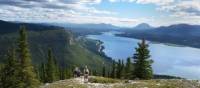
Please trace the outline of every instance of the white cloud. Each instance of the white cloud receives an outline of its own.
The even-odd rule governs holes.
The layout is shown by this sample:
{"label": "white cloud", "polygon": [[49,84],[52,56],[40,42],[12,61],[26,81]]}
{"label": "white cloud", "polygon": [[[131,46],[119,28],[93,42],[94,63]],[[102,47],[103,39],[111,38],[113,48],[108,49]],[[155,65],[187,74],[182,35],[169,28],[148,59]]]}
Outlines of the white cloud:
{"label": "white cloud", "polygon": [[176,13],[176,14],[179,13],[184,13],[188,15],[189,14],[193,15],[197,15],[200,16],[200,1],[194,0],[190,0],[192,1],[184,1],[172,4],[173,5],[164,6],[163,5],[161,10],[165,11],[163,10],[165,10]]}
{"label": "white cloud", "polygon": [[135,0],[108,0],[111,2],[131,2],[129,3],[134,2],[135,2]]}
{"label": "white cloud", "polygon": [[62,22],[83,23],[104,23],[113,24],[119,26],[134,26],[135,24],[142,23],[142,22],[149,23],[152,25],[165,25],[177,23],[200,23],[200,1],[198,0],[182,0],[178,1],[172,0],[108,0],[111,2],[126,2],[142,4],[154,4],[157,6],[157,10],[163,12],[167,12],[169,15],[159,18],[154,17],[156,18],[147,19],[142,17],[133,19],[131,18],[124,18],[116,17],[120,14],[119,13],[106,10],[100,10],[94,7],[94,5],[99,4],[103,1],[101,0],[19,0],[21,1],[15,0],[0,0],[0,19],[14,21],[23,21],[34,22],[32,21],[39,22]]}
{"label": "white cloud", "polygon": [[161,5],[168,4],[174,2],[174,0],[108,0],[111,2],[129,2],[130,3],[135,2],[139,4],[152,4]]}
{"label": "white cloud", "polygon": [[[80,23],[103,23],[112,24],[118,26],[132,26],[135,24],[137,24],[145,20],[140,18],[136,19],[122,18],[115,17],[115,13],[116,15],[117,13],[104,10],[99,10],[93,7],[88,6],[88,5],[82,3],[86,3],[85,2],[81,2],[82,4],[79,4],[80,2],[74,3],[76,2],[71,2],[63,5],[66,5],[65,8],[66,9],[60,8],[45,8],[39,5],[28,8],[25,8],[20,6],[12,5],[8,5],[0,6],[0,19],[12,21],[16,21],[35,22],[61,22]],[[61,6],[64,4],[63,3],[59,3],[59,6]],[[54,1],[48,1],[51,2],[57,2],[56,0]],[[38,2],[33,2],[36,3]]]}
{"label": "white cloud", "polygon": [[141,4],[150,4],[163,5],[169,4],[174,2],[174,0],[137,0],[136,3]]}

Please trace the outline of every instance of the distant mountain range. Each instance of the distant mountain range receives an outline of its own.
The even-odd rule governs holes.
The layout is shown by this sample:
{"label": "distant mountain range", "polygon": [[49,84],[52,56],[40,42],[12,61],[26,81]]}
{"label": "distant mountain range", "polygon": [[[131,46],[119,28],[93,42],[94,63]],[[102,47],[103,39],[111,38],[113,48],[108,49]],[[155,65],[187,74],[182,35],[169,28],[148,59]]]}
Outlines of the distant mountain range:
{"label": "distant mountain range", "polygon": [[176,25],[164,26],[158,27],[151,30],[132,30],[128,29],[123,31],[126,33],[120,35],[122,36],[131,37],[140,39],[144,38],[148,40],[153,41],[165,43],[171,43],[176,44],[189,46],[194,47],[200,48],[200,25],[181,24],[174,24]]}
{"label": "distant mountain range", "polygon": [[0,33],[1,34],[13,32],[17,32],[19,30],[20,26],[21,26],[25,25],[27,29],[34,31],[40,31],[51,30],[60,29],[64,29],[61,27],[49,25],[47,25],[32,23],[27,23],[13,22],[9,22],[1,20],[0,21],[0,30],[1,28]]}
{"label": "distant mountain range", "polygon": [[95,24],[89,23],[91,24],[87,23],[89,24],[82,24],[68,23],[50,23],[53,25],[67,28],[73,28],[73,29],[77,28],[81,29],[79,28],[86,29],[94,29],[92,30],[97,29],[95,30],[100,29],[98,30],[107,29],[108,30],[113,29],[117,29],[121,28],[110,24],[101,23],[99,24]]}
{"label": "distant mountain range", "polygon": [[[62,27],[67,28],[78,29],[82,28],[80,29],[84,29],[99,30],[116,30],[120,29],[118,30],[123,29],[129,29],[128,27],[123,27],[115,26],[111,24],[99,23],[101,24],[91,24],[93,23],[87,24],[82,24],[68,23],[50,23],[53,25]],[[139,30],[140,29],[141,30],[145,29],[143,30],[147,29],[151,29],[155,28],[146,23],[142,23],[140,24],[139,24],[134,27],[132,28],[136,30],[136,29]],[[131,29],[132,29],[131,27],[130,30]]]}

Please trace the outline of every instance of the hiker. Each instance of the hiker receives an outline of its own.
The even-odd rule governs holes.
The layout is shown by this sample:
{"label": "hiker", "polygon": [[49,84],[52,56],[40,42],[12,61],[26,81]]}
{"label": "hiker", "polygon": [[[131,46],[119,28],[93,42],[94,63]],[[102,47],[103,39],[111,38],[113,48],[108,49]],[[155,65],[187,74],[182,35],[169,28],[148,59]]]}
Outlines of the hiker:
{"label": "hiker", "polygon": [[78,67],[75,67],[73,74],[74,74],[74,77],[78,77],[78,71],[80,71]]}
{"label": "hiker", "polygon": [[84,82],[88,82],[89,70],[87,67],[88,66],[85,66],[84,71]]}
{"label": "hiker", "polygon": [[81,76],[81,72],[79,68],[77,71],[77,77],[80,77]]}

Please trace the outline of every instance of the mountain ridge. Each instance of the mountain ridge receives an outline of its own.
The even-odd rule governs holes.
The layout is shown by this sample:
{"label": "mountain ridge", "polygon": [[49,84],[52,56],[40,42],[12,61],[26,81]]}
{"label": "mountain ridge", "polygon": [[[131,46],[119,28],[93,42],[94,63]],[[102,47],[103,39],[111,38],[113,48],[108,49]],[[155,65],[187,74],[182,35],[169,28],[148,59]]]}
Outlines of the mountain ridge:
{"label": "mountain ridge", "polygon": [[138,30],[144,30],[151,29],[155,28],[146,23],[141,23],[139,24],[134,27],[133,28],[133,29]]}
{"label": "mountain ridge", "polygon": [[200,39],[199,41],[200,35],[200,25],[181,24],[176,24],[168,26],[163,26],[155,28],[152,30],[123,30],[124,34],[119,34],[119,36],[129,37],[133,38],[142,39],[144,38],[150,41],[152,41],[164,43],[170,43],[179,45],[183,45],[198,48],[200,48]]}

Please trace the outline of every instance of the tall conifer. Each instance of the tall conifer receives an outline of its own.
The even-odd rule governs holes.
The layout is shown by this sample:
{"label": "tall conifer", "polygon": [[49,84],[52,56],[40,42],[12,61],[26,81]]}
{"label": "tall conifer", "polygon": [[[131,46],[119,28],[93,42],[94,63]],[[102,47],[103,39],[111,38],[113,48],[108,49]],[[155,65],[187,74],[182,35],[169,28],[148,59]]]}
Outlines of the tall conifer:
{"label": "tall conifer", "polygon": [[8,59],[7,57],[6,62],[3,68],[1,69],[0,74],[1,74],[0,83],[1,88],[19,88],[20,86],[20,80],[18,80],[19,68],[18,64],[16,60],[16,55],[14,47],[11,51],[9,49],[8,55]]}
{"label": "tall conifer", "polygon": [[111,78],[115,78],[116,76],[116,65],[114,60],[112,63],[112,67]]}
{"label": "tall conifer", "polygon": [[102,69],[102,76],[105,77],[106,73],[105,64]]}
{"label": "tall conifer", "polygon": [[24,88],[35,88],[39,86],[39,80],[38,80],[34,71],[34,69],[32,63],[28,45],[28,41],[27,34],[25,26],[22,26],[20,29],[19,35],[18,46],[18,54],[20,70],[19,69],[20,76],[19,74],[20,79],[19,79],[21,82],[21,87]]}
{"label": "tall conifer", "polygon": [[130,77],[131,79],[131,71],[132,67],[131,58],[127,58],[126,64],[125,67],[125,78],[129,79]]}
{"label": "tall conifer", "polygon": [[135,53],[133,58],[134,60],[134,71],[133,75],[136,75],[134,76],[140,79],[151,79],[153,77],[153,73],[151,65],[153,62],[150,58],[149,60],[150,56],[149,53],[151,52],[148,50],[148,46],[145,41],[144,38],[141,43],[138,43],[138,46],[140,47],[136,48],[136,53]]}
{"label": "tall conifer", "polygon": [[117,72],[116,70],[117,74],[116,72],[116,77],[120,79],[122,74],[122,70],[121,67],[122,67],[121,63],[122,65],[121,60],[118,60],[117,67]]}
{"label": "tall conifer", "polygon": [[48,58],[47,56],[48,60],[47,58],[46,72],[47,78],[46,76],[46,81],[50,83],[56,80],[56,66],[53,58],[52,51],[50,48],[48,51]]}

